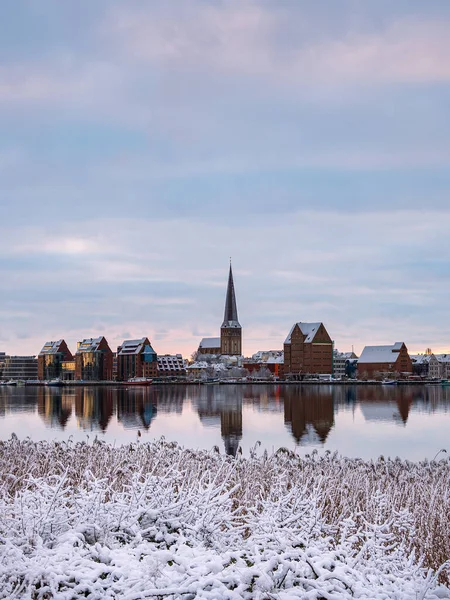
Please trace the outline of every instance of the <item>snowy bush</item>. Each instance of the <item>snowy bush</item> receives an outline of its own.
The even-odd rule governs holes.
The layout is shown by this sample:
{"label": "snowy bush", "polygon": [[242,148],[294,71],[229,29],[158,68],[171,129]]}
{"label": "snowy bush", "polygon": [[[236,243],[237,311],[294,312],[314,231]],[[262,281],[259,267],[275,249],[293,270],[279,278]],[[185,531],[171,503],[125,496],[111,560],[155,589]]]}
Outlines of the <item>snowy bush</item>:
{"label": "snowy bush", "polygon": [[150,444],[134,444],[117,448],[97,441],[92,444],[19,441],[16,437],[0,444],[0,597],[37,599],[119,598],[134,600],[146,598],[271,599],[345,600],[351,598],[413,600],[449,598],[447,560],[450,556],[450,462],[446,460],[418,463],[381,459],[371,463],[328,454],[301,458],[282,448],[275,454],[233,459],[218,452],[184,450],[163,440]]}

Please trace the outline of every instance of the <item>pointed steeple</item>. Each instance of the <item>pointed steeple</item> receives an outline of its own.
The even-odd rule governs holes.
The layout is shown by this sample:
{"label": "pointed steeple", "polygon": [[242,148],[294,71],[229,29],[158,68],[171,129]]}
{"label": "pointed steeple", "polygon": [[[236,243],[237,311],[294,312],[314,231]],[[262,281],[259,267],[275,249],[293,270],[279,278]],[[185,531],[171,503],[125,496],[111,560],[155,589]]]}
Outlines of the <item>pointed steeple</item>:
{"label": "pointed steeple", "polygon": [[227,290],[223,325],[222,323],[222,327],[240,327],[238,319],[237,307],[235,293],[233,277],[232,271],[231,260],[230,265]]}

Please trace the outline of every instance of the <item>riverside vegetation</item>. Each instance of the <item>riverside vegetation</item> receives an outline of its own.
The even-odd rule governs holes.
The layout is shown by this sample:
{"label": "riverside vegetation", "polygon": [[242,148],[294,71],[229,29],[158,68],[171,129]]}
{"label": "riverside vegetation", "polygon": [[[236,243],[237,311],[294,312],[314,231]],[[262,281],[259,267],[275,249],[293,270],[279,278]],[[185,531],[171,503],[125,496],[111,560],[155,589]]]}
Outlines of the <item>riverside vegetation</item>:
{"label": "riverside vegetation", "polygon": [[147,598],[182,599],[196,598],[345,600],[351,598],[418,600],[449,598],[450,516],[450,461],[446,459],[413,463],[399,459],[368,461],[314,453],[303,459],[283,448],[270,455],[253,450],[248,457],[227,458],[217,450],[195,452],[164,441],[115,447],[103,442],[34,442],[13,437],[0,445],[0,598],[59,599],[63,600],[117,598],[135,600]]}

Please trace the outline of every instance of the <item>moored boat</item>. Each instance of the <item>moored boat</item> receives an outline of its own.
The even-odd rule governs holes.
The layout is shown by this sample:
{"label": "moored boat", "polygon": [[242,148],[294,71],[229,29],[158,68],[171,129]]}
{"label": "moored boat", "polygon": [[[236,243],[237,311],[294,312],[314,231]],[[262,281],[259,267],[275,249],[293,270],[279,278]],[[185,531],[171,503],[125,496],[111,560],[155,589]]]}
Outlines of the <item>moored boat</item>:
{"label": "moored boat", "polygon": [[62,380],[58,378],[59,379],[54,379],[46,382],[46,385],[49,387],[61,387],[65,385],[63,381]]}
{"label": "moored boat", "polygon": [[128,380],[125,384],[125,385],[136,386],[146,386],[151,385],[153,381],[151,378],[141,377],[133,377]]}

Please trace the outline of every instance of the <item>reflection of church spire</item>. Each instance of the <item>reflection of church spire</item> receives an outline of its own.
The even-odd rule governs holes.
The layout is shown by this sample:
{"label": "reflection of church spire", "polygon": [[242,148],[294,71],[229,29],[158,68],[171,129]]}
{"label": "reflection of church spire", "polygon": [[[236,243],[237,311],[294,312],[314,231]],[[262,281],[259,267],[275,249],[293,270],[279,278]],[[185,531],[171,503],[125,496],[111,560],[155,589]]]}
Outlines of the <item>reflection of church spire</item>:
{"label": "reflection of church spire", "polygon": [[240,402],[238,408],[221,410],[221,433],[224,444],[226,455],[236,456],[240,441],[242,437],[242,406]]}

